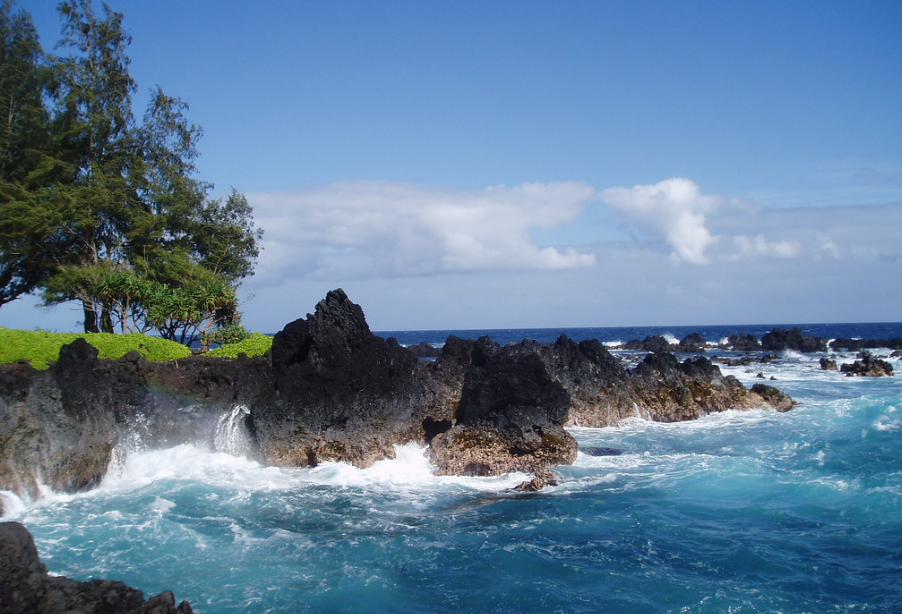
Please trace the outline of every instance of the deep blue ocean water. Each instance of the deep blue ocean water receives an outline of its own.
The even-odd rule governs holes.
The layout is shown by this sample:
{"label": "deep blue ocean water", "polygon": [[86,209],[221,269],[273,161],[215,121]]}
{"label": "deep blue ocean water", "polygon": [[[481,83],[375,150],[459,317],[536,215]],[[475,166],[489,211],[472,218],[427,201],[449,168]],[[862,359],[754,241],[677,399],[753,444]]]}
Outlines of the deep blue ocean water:
{"label": "deep blue ocean water", "polygon": [[[852,378],[819,369],[818,356],[786,351],[778,363],[721,369],[751,386],[760,371],[802,404],[788,413],[728,411],[691,422],[664,425],[633,419],[616,428],[572,430],[581,445],[620,448],[620,456],[594,457],[580,454],[574,466],[554,468],[561,484],[532,495],[509,492],[524,475],[478,478],[435,477],[417,446],[399,447],[398,458],[363,470],[330,462],[313,469],[266,468],[244,458],[225,416],[217,450],[193,446],[147,451],[136,439],[98,489],[75,496],[49,492],[36,502],[3,495],[10,516],[30,528],[49,571],[80,579],[98,577],[120,579],[153,595],[169,588],[201,613],[378,612],[478,612],[743,613],[902,612],[902,385],[900,360],[890,359],[898,375],[887,378]],[[465,337],[488,335],[502,343],[527,337],[549,342],[563,332],[575,339],[594,337],[610,343],[665,333],[677,339],[696,331],[713,343],[733,332],[765,333],[775,326],[551,330],[392,332],[403,343],[442,342],[449,332]],[[806,335],[887,338],[902,336],[902,324],[879,325],[802,325]]]}

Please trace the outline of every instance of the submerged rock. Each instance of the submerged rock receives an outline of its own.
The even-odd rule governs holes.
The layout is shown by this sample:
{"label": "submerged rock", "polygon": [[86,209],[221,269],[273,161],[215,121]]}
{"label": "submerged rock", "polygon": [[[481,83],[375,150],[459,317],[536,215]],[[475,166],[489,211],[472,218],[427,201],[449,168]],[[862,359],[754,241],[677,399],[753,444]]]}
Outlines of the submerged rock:
{"label": "submerged rock", "polygon": [[536,492],[541,490],[547,486],[557,486],[558,482],[556,477],[548,468],[539,470],[535,473],[534,477],[529,480],[523,482],[514,488],[515,491],[528,492]]}
{"label": "submerged rock", "polygon": [[601,446],[589,446],[587,447],[581,447],[579,451],[589,456],[597,457],[606,456],[618,456],[624,453],[619,449]]}
{"label": "submerged rock", "polygon": [[837,371],[838,369],[836,360],[832,358],[825,357],[821,357],[819,361],[820,366],[821,370],[832,371]]}
{"label": "submerged rock", "polygon": [[184,600],[176,607],[174,593],[167,591],[146,601],[142,592],[118,581],[96,580],[81,582],[64,577],[50,575],[39,558],[33,538],[24,526],[16,522],[1,522],[0,527],[0,609],[3,613],[64,614],[92,614],[104,612],[122,614],[191,614],[193,610],[188,602]]}

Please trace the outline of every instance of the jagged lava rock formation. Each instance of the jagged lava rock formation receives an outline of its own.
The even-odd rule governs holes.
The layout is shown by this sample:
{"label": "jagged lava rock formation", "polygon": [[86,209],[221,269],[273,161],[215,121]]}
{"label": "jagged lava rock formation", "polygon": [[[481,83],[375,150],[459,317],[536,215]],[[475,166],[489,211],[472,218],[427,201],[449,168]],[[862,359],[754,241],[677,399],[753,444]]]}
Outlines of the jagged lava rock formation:
{"label": "jagged lava rock formation", "polygon": [[167,591],[146,601],[142,592],[118,581],[96,580],[81,582],[60,576],[51,576],[41,562],[32,536],[23,525],[15,522],[2,522],[0,526],[0,611],[4,614],[89,614],[106,613],[129,614],[191,614],[193,610],[188,602],[183,601],[176,607],[174,594]]}
{"label": "jagged lava rock formation", "polygon": [[334,290],[316,306],[315,314],[292,322],[275,335],[271,352],[272,385],[251,407],[250,426],[265,462],[278,465],[305,466],[327,461],[344,461],[365,467],[380,459],[394,457],[394,445],[423,439],[421,413],[427,401],[425,374],[417,357],[394,341],[380,338],[370,332],[362,309],[348,299],[342,290]]}
{"label": "jagged lava rock formation", "polygon": [[246,427],[246,453],[269,465],[310,466],[326,461],[345,461],[362,467],[394,455],[394,445],[416,442],[430,444],[430,456],[439,473],[485,475],[514,471],[540,471],[551,465],[573,463],[578,447],[565,425],[610,426],[631,415],[659,421],[684,420],[731,408],[769,407],[784,411],[793,405],[790,397],[766,385],[746,388],[733,377],[726,377],[704,357],[692,357],[681,363],[670,353],[651,353],[633,370],[628,370],[597,340],[576,343],[564,336],[551,345],[529,341],[502,347],[489,339],[467,340],[450,337],[436,361],[422,361],[395,341],[372,335],[361,308],[336,289],[317,305],[315,313],[291,323],[276,335],[270,355],[251,359],[195,357],[163,363],[148,363],[135,353],[119,360],[98,360],[96,350],[81,339],[63,348],[58,362],[45,372],[20,363],[0,367],[0,489],[35,496],[39,489],[38,478],[56,490],[73,491],[91,487],[103,477],[116,451],[137,437],[145,447],[165,447],[187,442],[214,445],[225,416]]}

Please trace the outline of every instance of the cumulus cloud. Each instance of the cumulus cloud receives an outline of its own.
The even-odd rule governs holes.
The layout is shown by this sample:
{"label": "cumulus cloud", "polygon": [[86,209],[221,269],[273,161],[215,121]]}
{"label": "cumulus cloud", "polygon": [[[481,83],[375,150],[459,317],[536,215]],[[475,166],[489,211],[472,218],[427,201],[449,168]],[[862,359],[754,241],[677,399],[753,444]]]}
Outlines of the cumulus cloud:
{"label": "cumulus cloud", "polygon": [[704,250],[718,240],[706,227],[706,216],[715,210],[721,202],[720,197],[703,195],[693,181],[683,178],[673,178],[651,185],[638,185],[631,188],[617,187],[604,190],[600,194],[601,199],[611,208],[624,214],[644,231],[663,238],[673,250],[671,255],[674,260],[699,265],[710,263]]}
{"label": "cumulus cloud", "polygon": [[319,276],[365,277],[421,275],[452,272],[520,269],[548,270],[592,266],[596,256],[569,248],[539,247],[531,240],[530,229],[549,229],[574,220],[596,193],[592,187],[581,183],[524,184],[510,187],[501,186],[469,191],[403,183],[351,181],[300,191],[248,194],[257,222],[266,232],[256,281],[270,284],[288,277]]}

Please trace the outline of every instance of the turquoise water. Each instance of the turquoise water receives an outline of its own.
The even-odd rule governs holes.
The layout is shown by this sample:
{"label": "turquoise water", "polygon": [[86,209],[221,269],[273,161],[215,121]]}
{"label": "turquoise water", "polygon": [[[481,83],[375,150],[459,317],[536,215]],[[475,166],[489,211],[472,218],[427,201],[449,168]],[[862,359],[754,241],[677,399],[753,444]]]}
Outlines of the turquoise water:
{"label": "turquoise water", "polygon": [[232,454],[191,446],[145,451],[136,441],[97,491],[76,495],[49,494],[33,503],[5,497],[12,514],[32,531],[50,571],[82,579],[97,577],[120,579],[153,595],[169,588],[201,613],[326,612],[610,612],[614,613],[899,612],[902,608],[902,390],[899,377],[867,379],[820,371],[816,356],[787,352],[778,364],[723,369],[751,385],[759,370],[803,404],[788,413],[729,411],[692,422],[666,425],[634,420],[616,428],[572,430],[581,445],[618,448],[621,456],[580,456],[573,466],[555,468],[561,484],[533,495],[509,492],[525,475],[484,478],[435,477],[417,446],[400,447],[397,458],[364,470],[328,463],[313,469],[269,469],[243,458],[235,447]]}

